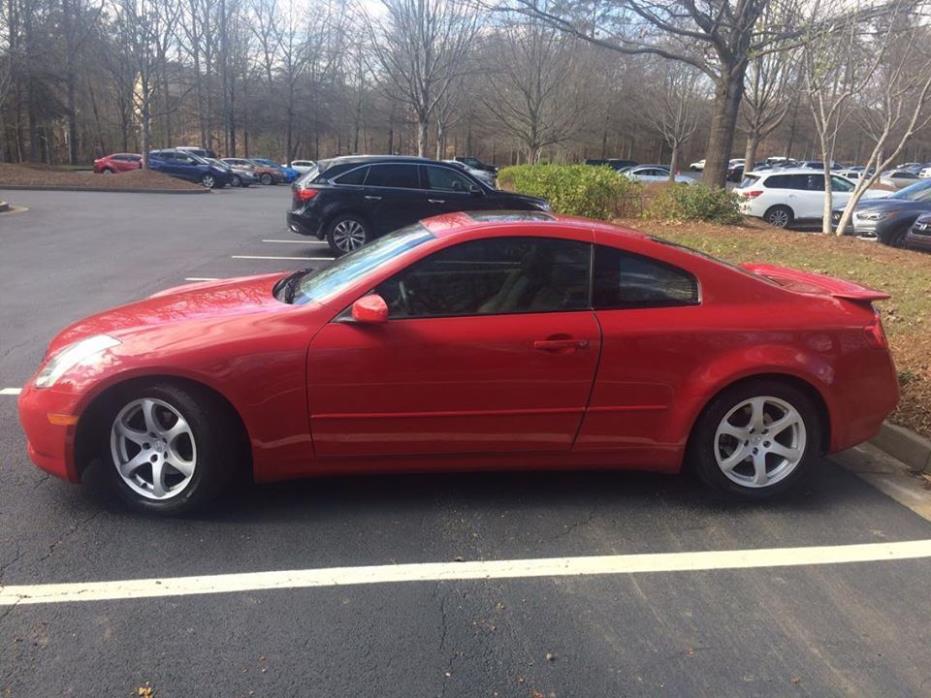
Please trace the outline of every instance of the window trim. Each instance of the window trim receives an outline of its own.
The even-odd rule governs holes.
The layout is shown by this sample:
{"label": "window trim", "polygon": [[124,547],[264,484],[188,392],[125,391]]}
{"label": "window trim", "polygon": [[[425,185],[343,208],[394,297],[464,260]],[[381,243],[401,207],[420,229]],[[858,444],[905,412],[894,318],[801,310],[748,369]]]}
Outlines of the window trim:
{"label": "window trim", "polygon": [[[557,240],[587,245],[589,249],[588,264],[587,304],[583,307],[572,309],[558,309],[554,310],[432,315],[426,316],[388,317],[389,322],[459,318],[489,317],[517,315],[537,315],[557,313],[615,311],[695,307],[703,305],[703,286],[698,276],[692,272],[674,264],[651,256],[608,245],[557,237],[534,235],[516,235],[512,236],[500,236],[500,238],[520,238],[548,240]],[[687,276],[693,280],[695,288],[695,300],[686,302],[681,301],[653,302],[620,306],[612,306],[596,307],[594,303],[595,265],[595,257],[598,246],[624,255],[636,257]],[[377,293],[377,286],[363,293],[337,314],[334,320],[351,322],[351,309],[354,302],[368,294]],[[416,264],[457,245],[441,248],[413,264]],[[383,280],[380,285],[394,279],[392,276]],[[498,235],[493,238],[480,238],[480,240],[499,239]],[[397,273],[404,273],[410,266]]]}

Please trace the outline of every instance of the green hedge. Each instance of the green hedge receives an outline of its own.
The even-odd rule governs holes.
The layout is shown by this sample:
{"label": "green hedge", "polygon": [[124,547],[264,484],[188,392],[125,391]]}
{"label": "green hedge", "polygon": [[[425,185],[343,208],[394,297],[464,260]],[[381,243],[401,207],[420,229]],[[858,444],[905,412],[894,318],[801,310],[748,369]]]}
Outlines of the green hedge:
{"label": "green hedge", "polygon": [[644,211],[643,217],[653,219],[691,221],[707,221],[725,224],[739,224],[742,220],[736,195],[723,189],[710,187],[699,183],[690,185],[682,184],[668,186],[655,196]]}
{"label": "green hedge", "polygon": [[631,206],[639,207],[642,188],[640,184],[618,174],[608,166],[600,167],[584,165],[544,165],[521,165],[504,168],[498,174],[499,184],[502,188],[547,199],[550,203],[554,212],[600,219],[606,219],[629,212]]}

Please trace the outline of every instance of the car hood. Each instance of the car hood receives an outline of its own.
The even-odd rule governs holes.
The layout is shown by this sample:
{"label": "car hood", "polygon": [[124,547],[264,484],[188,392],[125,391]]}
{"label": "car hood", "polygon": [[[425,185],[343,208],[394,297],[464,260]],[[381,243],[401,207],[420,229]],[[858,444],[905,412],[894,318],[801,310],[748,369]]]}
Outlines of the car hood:
{"label": "car hood", "polygon": [[[142,300],[105,311],[85,318],[65,328],[49,345],[48,352],[53,352],[73,342],[96,334],[108,334],[119,338],[128,337],[147,330],[165,330],[183,324],[211,326],[250,314],[265,314],[289,309],[294,307],[278,301],[272,293],[274,285],[286,274],[271,274],[188,284],[167,289]],[[166,341],[171,341],[171,332],[161,332]]]}
{"label": "car hood", "polygon": [[857,207],[856,211],[873,210],[922,210],[931,211],[931,202],[919,202],[902,199],[886,198],[879,198],[861,202]]}
{"label": "car hood", "polygon": [[540,210],[548,210],[549,204],[547,200],[543,198],[510,192],[499,192],[499,194],[503,193],[507,195],[508,199],[514,201],[519,201],[532,206]]}

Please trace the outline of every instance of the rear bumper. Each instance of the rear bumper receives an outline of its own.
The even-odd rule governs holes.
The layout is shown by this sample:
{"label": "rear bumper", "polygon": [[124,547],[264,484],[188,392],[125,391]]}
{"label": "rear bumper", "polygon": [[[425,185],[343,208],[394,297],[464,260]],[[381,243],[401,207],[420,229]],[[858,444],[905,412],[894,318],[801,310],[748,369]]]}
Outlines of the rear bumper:
{"label": "rear bumper", "polygon": [[33,387],[30,382],[19,396],[18,404],[20,420],[27,438],[27,454],[36,466],[57,477],[77,483],[79,479],[74,457],[74,448],[76,425],[52,424],[49,415],[74,415],[78,400],[72,394],[59,392],[53,389],[40,390]]}
{"label": "rear bumper", "polygon": [[895,366],[890,352],[886,350],[868,349],[838,371],[832,407],[829,403],[831,415],[831,438],[828,451],[832,453],[846,449],[873,438],[879,431],[883,422],[898,404],[899,396],[898,381]]}
{"label": "rear bumper", "polygon": [[289,229],[293,232],[300,235],[317,237],[319,239],[323,239],[322,222],[318,217],[302,213],[298,211],[288,211],[287,216],[287,221]]}

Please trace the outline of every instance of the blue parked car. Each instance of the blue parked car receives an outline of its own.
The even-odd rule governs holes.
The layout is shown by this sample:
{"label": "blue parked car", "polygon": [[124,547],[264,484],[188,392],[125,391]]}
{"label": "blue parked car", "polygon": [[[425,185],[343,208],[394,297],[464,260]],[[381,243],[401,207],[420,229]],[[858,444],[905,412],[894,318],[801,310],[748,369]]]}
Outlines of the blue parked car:
{"label": "blue parked car", "polygon": [[300,176],[300,172],[291,167],[283,165],[267,158],[250,158],[255,162],[268,167],[275,168],[280,171],[285,182],[290,183],[296,180]]}
{"label": "blue parked car", "polygon": [[149,151],[148,165],[151,170],[161,172],[179,178],[199,183],[208,189],[221,188],[230,183],[231,176],[230,171],[212,164],[197,155],[187,151],[171,149]]}

